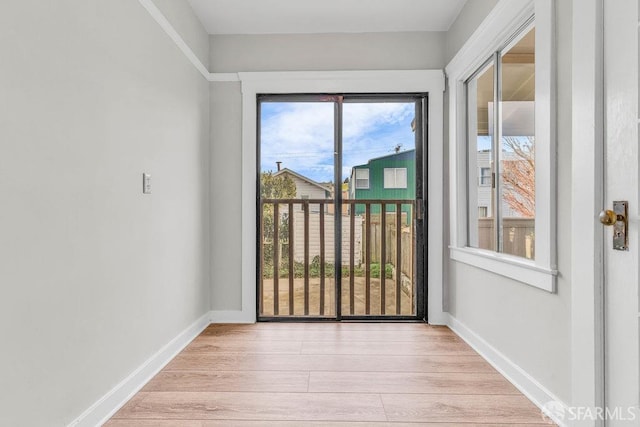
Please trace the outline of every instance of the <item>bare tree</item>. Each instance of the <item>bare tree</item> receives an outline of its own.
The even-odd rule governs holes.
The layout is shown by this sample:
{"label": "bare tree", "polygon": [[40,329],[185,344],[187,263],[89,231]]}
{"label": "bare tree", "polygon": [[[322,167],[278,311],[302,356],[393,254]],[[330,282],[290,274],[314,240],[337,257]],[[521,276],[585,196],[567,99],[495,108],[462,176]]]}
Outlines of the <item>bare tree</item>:
{"label": "bare tree", "polygon": [[502,161],[502,179],[504,184],[503,197],[508,206],[523,217],[527,218],[531,218],[535,217],[535,150],[534,137],[503,137],[503,152],[508,153]]}

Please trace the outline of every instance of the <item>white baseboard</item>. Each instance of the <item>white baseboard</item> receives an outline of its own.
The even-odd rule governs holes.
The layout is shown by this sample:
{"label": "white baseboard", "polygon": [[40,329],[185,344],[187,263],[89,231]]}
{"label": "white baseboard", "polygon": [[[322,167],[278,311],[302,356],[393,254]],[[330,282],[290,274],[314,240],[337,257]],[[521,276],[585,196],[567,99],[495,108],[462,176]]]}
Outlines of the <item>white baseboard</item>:
{"label": "white baseboard", "polygon": [[565,427],[569,425],[561,418],[563,413],[567,413],[569,406],[552,393],[515,363],[450,314],[446,313],[447,321],[447,325],[459,336],[466,342],[519,390],[537,406],[550,418],[561,427]]}
{"label": "white baseboard", "polygon": [[128,401],[154,376],[210,324],[211,314],[209,311],[148,359],[139,367],[89,408],[69,425],[69,427],[79,427],[83,426],[92,427],[102,425]]}
{"label": "white baseboard", "polygon": [[243,311],[239,310],[235,311],[230,311],[214,310],[210,312],[211,318],[210,316],[211,323],[255,323],[255,313],[247,313]]}

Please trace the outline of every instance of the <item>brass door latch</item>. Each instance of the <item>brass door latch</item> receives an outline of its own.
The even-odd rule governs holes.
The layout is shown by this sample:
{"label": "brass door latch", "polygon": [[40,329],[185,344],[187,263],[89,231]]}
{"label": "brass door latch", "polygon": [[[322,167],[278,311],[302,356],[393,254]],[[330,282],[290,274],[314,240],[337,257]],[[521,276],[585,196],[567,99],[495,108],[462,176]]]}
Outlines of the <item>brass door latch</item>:
{"label": "brass door latch", "polygon": [[613,210],[604,210],[600,213],[599,218],[600,222],[607,226],[613,226],[613,249],[616,250],[628,251],[628,201],[613,201]]}

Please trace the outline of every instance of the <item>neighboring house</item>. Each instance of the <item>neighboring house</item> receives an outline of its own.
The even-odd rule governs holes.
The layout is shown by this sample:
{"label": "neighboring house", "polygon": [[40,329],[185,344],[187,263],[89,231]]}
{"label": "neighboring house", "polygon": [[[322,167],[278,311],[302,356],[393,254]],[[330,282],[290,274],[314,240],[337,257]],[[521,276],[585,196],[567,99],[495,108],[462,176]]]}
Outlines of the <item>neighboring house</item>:
{"label": "neighboring house", "polygon": [[[488,218],[493,217],[492,208],[492,185],[491,156],[492,154],[490,150],[482,150],[477,152],[478,181],[477,185],[478,215],[479,218]],[[508,203],[503,200],[501,210],[503,217],[520,217],[521,215],[514,211]],[[503,160],[515,161],[519,160],[513,153],[503,152],[502,155]]]}
{"label": "neighboring house", "polygon": [[[332,199],[331,188],[325,185],[321,184],[290,169],[284,168],[274,173],[273,176],[288,176],[294,181],[296,188],[296,199]],[[319,204],[313,204],[309,206],[311,212],[319,212]],[[295,210],[302,210],[301,205],[295,205]]]}
{"label": "neighboring house", "polygon": [[[366,164],[353,166],[349,183],[349,198],[359,200],[415,200],[416,188],[415,175],[415,149],[395,153],[369,160]],[[406,224],[411,223],[411,206],[403,205],[402,210],[406,215]],[[365,210],[365,205],[356,205],[355,214],[363,214]],[[371,205],[371,214],[380,214],[380,205]],[[396,208],[393,204],[387,207],[387,212],[395,212]]]}

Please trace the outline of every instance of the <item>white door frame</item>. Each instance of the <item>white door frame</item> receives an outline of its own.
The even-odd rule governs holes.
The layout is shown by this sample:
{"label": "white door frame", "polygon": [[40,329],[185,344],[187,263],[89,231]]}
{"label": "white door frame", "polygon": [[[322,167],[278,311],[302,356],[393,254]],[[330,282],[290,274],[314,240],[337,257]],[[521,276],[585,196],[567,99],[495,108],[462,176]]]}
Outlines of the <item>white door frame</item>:
{"label": "white door frame", "polygon": [[256,72],[238,73],[242,88],[243,111],[242,132],[242,311],[231,316],[234,321],[252,323],[256,321],[256,227],[257,125],[257,94],[334,93],[408,93],[425,92],[429,93],[428,112],[428,140],[427,187],[428,217],[432,219],[428,223],[428,236],[427,259],[429,268],[427,275],[428,318],[430,324],[445,324],[443,297],[444,210],[443,165],[443,114],[444,74],[442,70],[410,70],[406,71],[339,71],[317,72]]}
{"label": "white door frame", "polygon": [[[604,204],[604,177],[603,173],[604,143],[604,119],[603,0],[581,0],[579,7],[573,7],[572,102],[572,211],[572,215],[571,318],[572,353],[571,357],[572,399],[571,405],[585,407],[604,408],[604,303],[603,228],[597,217]],[[583,420],[575,425],[595,426],[600,424],[595,421]]]}

